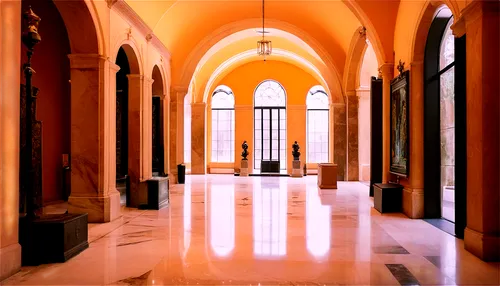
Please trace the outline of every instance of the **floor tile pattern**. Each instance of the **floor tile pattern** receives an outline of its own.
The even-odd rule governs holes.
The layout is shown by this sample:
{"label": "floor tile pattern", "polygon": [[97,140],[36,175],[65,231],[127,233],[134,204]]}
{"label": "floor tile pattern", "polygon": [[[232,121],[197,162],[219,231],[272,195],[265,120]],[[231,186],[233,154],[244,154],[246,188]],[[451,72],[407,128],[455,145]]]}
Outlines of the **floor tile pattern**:
{"label": "floor tile pattern", "polygon": [[366,185],[355,182],[339,182],[337,190],[318,190],[315,175],[302,178],[278,177],[237,177],[229,175],[194,176],[188,176],[185,185],[172,185],[169,206],[159,211],[122,208],[122,217],[110,223],[89,225],[89,248],[65,263],[25,267],[18,273],[0,284],[6,285],[399,285],[417,281],[419,285],[500,285],[500,264],[483,262],[465,250],[462,241],[436,228],[423,220],[412,220],[399,213],[381,215],[375,210]]}

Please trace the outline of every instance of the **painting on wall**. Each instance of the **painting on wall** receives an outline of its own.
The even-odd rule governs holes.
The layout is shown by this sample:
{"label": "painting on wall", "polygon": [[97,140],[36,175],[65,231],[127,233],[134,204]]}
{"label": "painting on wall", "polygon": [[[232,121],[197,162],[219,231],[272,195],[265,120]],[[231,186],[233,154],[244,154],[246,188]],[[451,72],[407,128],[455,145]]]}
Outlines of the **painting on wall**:
{"label": "painting on wall", "polygon": [[409,174],[409,94],[409,71],[403,71],[404,67],[404,63],[400,63],[399,67],[398,65],[399,75],[391,81],[391,93],[390,124],[390,128],[391,132],[390,137],[390,172],[398,176],[407,177]]}

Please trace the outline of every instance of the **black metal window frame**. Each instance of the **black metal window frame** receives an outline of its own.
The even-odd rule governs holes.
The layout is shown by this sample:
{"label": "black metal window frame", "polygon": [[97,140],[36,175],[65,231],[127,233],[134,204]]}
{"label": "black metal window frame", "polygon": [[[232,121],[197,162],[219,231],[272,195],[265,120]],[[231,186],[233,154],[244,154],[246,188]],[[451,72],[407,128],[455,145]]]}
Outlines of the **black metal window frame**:
{"label": "black metal window frame", "polygon": [[[264,125],[263,114],[264,114],[263,110],[270,110],[269,114],[270,118],[269,117],[270,126],[269,124],[270,137],[269,142],[270,140],[269,146],[270,154],[269,161],[273,161],[272,154],[272,110],[278,110],[278,120],[277,118],[278,126],[278,140],[277,138],[278,144],[278,157],[276,161],[279,162],[281,161],[281,137],[280,130],[281,132],[280,124],[281,116],[279,110],[286,110],[286,106],[258,106],[254,107],[254,136],[256,130],[255,127],[255,111],[260,109],[261,113],[261,117],[260,121],[261,125],[260,131],[261,135],[260,144],[260,149],[261,153],[260,158],[260,162],[264,161],[263,157],[264,155],[264,136],[263,138],[264,132],[264,128],[263,130]],[[256,161],[257,159],[254,155],[254,169],[256,166]],[[254,137],[254,146],[257,146],[256,138]],[[286,116],[285,119],[286,121]],[[286,142],[286,137],[285,140]],[[286,133],[286,129],[285,130]]]}

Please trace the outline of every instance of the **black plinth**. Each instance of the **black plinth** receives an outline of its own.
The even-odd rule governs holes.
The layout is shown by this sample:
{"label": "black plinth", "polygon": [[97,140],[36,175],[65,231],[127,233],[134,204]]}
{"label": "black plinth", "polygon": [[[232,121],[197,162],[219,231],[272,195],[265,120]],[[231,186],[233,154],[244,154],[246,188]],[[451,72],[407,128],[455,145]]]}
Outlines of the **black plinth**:
{"label": "black plinth", "polygon": [[148,200],[147,205],[140,207],[143,208],[158,210],[168,205],[169,201],[169,177],[155,177],[147,181],[148,185]]}
{"label": "black plinth", "polygon": [[374,208],[381,213],[396,212],[401,212],[402,206],[402,192],[403,186],[396,184],[374,184]]}
{"label": "black plinth", "polygon": [[22,247],[22,265],[25,266],[64,262],[75,256],[82,251],[88,248],[88,218],[87,214],[61,214],[59,215],[45,215],[35,220],[31,220],[26,217],[20,217],[19,233],[20,243]]}

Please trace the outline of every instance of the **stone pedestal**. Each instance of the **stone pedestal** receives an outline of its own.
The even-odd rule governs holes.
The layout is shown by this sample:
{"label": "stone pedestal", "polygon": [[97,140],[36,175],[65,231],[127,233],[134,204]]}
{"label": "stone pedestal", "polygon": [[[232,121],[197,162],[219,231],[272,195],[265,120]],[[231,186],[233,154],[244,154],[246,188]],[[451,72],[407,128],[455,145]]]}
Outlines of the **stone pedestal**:
{"label": "stone pedestal", "polygon": [[20,242],[22,246],[22,265],[36,265],[48,263],[56,263],[65,262],[87,248],[88,248],[88,218],[87,214],[64,214],[60,215],[46,215],[32,221],[26,217],[20,218]]}
{"label": "stone pedestal", "polygon": [[165,207],[169,204],[169,177],[154,177],[147,181],[148,187],[147,194],[148,192],[147,204],[142,206],[142,208],[149,209],[158,210]]}
{"label": "stone pedestal", "polygon": [[301,161],[299,160],[293,160],[292,165],[292,172],[291,176],[294,177],[303,177],[301,166]]}
{"label": "stone pedestal", "polygon": [[374,184],[374,208],[381,213],[396,212],[401,212],[402,208],[402,192],[403,188],[401,185],[393,184]]}
{"label": "stone pedestal", "polygon": [[248,174],[248,160],[241,160],[240,176],[248,176],[249,172]]}
{"label": "stone pedestal", "polygon": [[337,189],[337,166],[336,164],[326,163],[322,163],[318,164],[318,187],[321,189]]}

